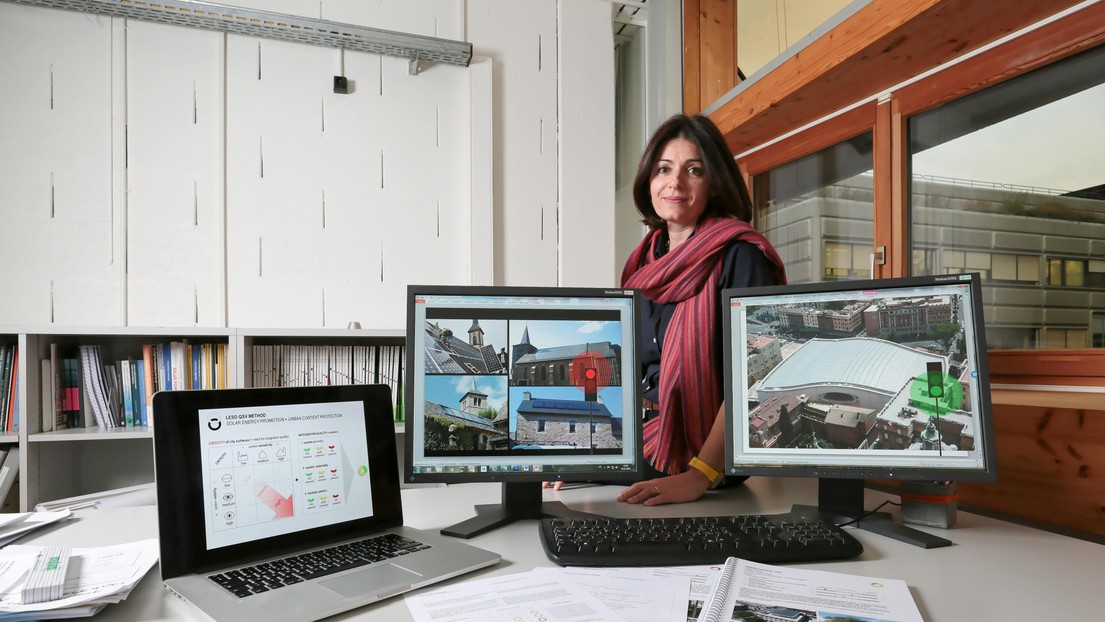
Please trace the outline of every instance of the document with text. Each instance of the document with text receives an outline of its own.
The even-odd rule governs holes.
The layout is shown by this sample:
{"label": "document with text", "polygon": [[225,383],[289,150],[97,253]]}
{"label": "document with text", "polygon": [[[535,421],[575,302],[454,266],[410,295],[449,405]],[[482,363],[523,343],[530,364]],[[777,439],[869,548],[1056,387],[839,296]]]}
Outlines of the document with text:
{"label": "document with text", "polygon": [[774,616],[769,619],[805,619],[822,621],[843,620],[861,620],[865,622],[924,622],[906,583],[900,580],[879,578],[761,564],[730,557],[705,604],[697,622],[726,622],[744,619],[749,615]]}

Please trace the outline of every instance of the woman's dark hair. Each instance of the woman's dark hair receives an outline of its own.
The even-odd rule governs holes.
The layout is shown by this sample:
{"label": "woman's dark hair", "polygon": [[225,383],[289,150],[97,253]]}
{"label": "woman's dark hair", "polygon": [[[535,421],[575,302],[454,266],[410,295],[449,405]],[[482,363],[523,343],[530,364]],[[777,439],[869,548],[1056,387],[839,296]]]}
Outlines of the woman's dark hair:
{"label": "woman's dark hair", "polygon": [[680,113],[669,118],[653,133],[642,155],[633,185],[633,197],[636,208],[642,218],[642,222],[653,229],[664,228],[665,223],[657,214],[652,204],[650,185],[657,161],[661,157],[664,147],[674,138],[684,138],[697,146],[702,158],[705,178],[711,192],[703,216],[723,216],[750,222],[752,214],[752,204],[747,188],[725,140],[719,129],[709,118],[699,115],[690,116]]}

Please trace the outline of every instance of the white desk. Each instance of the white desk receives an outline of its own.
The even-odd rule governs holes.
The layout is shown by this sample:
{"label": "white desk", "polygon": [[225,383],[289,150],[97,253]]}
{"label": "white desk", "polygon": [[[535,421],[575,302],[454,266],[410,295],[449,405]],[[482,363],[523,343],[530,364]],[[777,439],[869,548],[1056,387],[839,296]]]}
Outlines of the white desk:
{"label": "white desk", "polygon": [[[863,531],[851,530],[866,548],[862,557],[851,561],[810,564],[805,567],[903,580],[909,585],[925,619],[932,622],[975,620],[1027,621],[1099,619],[1105,611],[1105,546],[959,511],[957,524],[950,530],[930,530],[953,540],[954,546],[924,550]],[[744,487],[716,492],[693,504],[646,508],[614,502],[619,486],[588,487],[545,493],[546,499],[560,499],[577,509],[612,516],[667,516],[783,512],[794,503],[813,503],[816,492],[814,481],[788,478],[751,478]],[[157,536],[155,507],[78,511],[77,518],[20,543],[49,543],[88,546],[115,544]],[[403,490],[407,525],[433,531],[472,516],[472,504],[499,502],[499,485],[472,484],[437,488],[415,488]],[[525,521],[473,538],[469,543],[503,554],[501,564],[454,580],[527,571],[536,566],[552,565],[543,554],[534,521]],[[200,620],[204,617],[186,603],[167,593],[161,586],[159,572],[155,566],[125,602],[109,606],[94,619],[102,621],[173,620]],[[402,596],[331,618],[335,620],[411,620]],[[873,508],[887,496],[868,490],[868,508]]]}

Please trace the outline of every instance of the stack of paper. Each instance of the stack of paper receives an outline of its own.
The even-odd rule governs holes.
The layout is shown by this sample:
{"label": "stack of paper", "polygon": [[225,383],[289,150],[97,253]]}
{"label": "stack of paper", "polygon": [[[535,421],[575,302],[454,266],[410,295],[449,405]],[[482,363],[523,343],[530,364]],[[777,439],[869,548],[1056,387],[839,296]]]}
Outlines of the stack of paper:
{"label": "stack of paper", "polygon": [[0,514],[0,547],[4,546],[25,535],[37,529],[69,517],[71,513],[67,508],[58,511],[15,513],[6,513]]}
{"label": "stack of paper", "polygon": [[105,606],[123,600],[158,560],[158,539],[148,540],[122,545],[88,548],[71,548],[68,568],[60,598],[27,604],[23,602],[24,590],[42,556],[56,554],[56,547],[21,545],[12,545],[0,550],[0,622],[6,622],[92,616]]}
{"label": "stack of paper", "polygon": [[731,620],[865,620],[885,622],[923,622],[907,585],[903,581],[767,565],[731,558],[724,565],[640,568],[537,568],[531,571],[462,582],[404,597],[415,622],[482,622],[486,620],[543,620],[552,622],[727,622]]}

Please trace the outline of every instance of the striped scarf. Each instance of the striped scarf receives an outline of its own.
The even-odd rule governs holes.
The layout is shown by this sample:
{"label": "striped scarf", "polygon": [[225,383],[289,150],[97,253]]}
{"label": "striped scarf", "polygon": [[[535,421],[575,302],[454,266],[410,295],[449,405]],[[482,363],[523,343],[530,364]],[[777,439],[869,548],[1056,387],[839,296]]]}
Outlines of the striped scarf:
{"label": "striped scarf", "polygon": [[657,259],[656,246],[663,238],[663,230],[657,229],[649,232],[627,260],[621,277],[622,286],[640,290],[645,297],[658,303],[677,305],[666,329],[661,355],[659,389],[659,416],[644,423],[644,455],[658,471],[674,474],[683,471],[688,463],[701,449],[723,400],[722,370],[716,365],[721,339],[717,314],[720,276],[726,247],[736,239],[755,244],[775,266],[777,283],[786,283],[783,262],[767,240],[748,223],[731,218],[710,217],[700,222],[692,236],[677,248]]}

